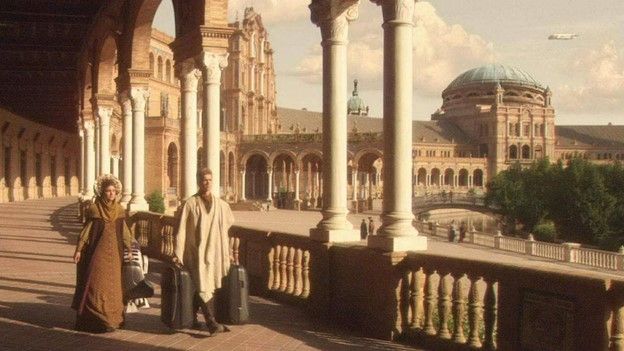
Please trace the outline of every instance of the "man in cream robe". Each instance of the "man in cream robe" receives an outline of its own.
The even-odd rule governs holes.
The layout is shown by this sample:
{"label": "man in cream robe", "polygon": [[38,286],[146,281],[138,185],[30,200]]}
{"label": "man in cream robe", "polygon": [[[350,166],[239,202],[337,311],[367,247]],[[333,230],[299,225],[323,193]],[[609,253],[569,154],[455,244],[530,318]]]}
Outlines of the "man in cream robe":
{"label": "man in cream robe", "polygon": [[215,290],[221,287],[222,278],[227,275],[230,267],[230,255],[228,231],[234,221],[230,207],[227,203],[211,193],[212,181],[212,172],[207,169],[201,169],[197,176],[199,192],[186,200],[182,210],[176,239],[175,252],[176,257],[174,260],[189,270],[197,291],[196,302],[203,311],[210,333],[222,332],[225,328],[214,320],[214,296]]}

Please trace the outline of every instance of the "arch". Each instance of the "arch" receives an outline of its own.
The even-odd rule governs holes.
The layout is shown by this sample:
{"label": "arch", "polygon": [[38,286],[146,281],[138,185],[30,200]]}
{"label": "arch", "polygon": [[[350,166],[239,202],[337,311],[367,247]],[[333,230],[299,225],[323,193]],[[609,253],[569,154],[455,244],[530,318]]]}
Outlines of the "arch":
{"label": "arch", "polygon": [[314,149],[305,149],[298,153],[297,160],[296,159],[297,164],[301,167],[303,167],[303,159],[309,156],[309,155],[313,155],[317,156],[321,161],[322,159],[322,153],[320,150]]}
{"label": "arch", "polygon": [[425,186],[426,184],[427,172],[425,168],[422,167],[418,169],[417,174],[417,185],[421,186]]}
{"label": "arch", "polygon": [[244,166],[245,168],[245,197],[248,199],[267,199],[268,195],[268,185],[267,162],[268,158],[258,153],[251,153],[245,160]]}
{"label": "arch", "polygon": [[171,76],[172,78],[171,71],[171,61],[168,59],[167,58],[165,65],[165,79],[167,83],[171,83]]}
{"label": "arch", "polygon": [[518,147],[515,145],[511,145],[509,148],[508,154],[508,158],[511,159],[517,159],[518,157]]}
{"label": "arch", "polygon": [[482,170],[480,169],[475,169],[473,172],[473,186],[475,186],[482,187],[484,183],[483,184],[484,179],[483,175],[484,175]]}
{"label": "arch", "polygon": [[241,168],[245,169],[249,159],[256,155],[262,157],[265,161],[266,164],[268,164],[269,158],[269,154],[266,152],[262,150],[256,149],[249,151],[242,156],[240,162],[240,164]]}
{"label": "arch", "polygon": [[534,151],[534,158],[539,159],[540,159],[544,157],[543,150],[542,146],[540,145],[536,145]]}
{"label": "arch", "polygon": [[96,66],[97,75],[95,91],[97,93],[103,93],[111,95],[117,92],[115,79],[116,78],[115,66],[118,60],[117,59],[118,48],[116,40],[112,33],[109,33],[102,42],[102,45],[99,49],[99,53]]}
{"label": "arch", "polygon": [[157,79],[162,80],[163,80],[163,60],[161,56],[159,55],[157,58],[157,76],[156,74]]}
{"label": "arch", "polygon": [[355,154],[353,158],[355,164],[359,166],[360,160],[361,158],[367,156],[365,155],[371,154],[376,155],[375,160],[378,158],[383,158],[383,152],[380,150],[376,148],[367,148],[359,150],[355,153]]}
{"label": "arch", "polygon": [[531,157],[531,149],[529,145],[523,145],[521,149],[522,157],[522,159],[530,159]]}
{"label": "arch", "polygon": [[437,168],[433,168],[431,171],[431,185],[441,186],[440,185],[440,170]]}
{"label": "arch", "polygon": [[468,182],[468,172],[465,168],[461,168],[463,169],[460,169],[458,177],[458,185],[464,187],[469,185]]}
{"label": "arch", "polygon": [[171,142],[168,147],[167,152],[167,167],[168,187],[174,189],[178,189],[178,176],[179,172],[178,170],[179,162],[178,149],[177,145],[173,142]]}
{"label": "arch", "polygon": [[444,173],[444,177],[443,181],[444,183],[443,185],[449,186],[453,186],[454,184],[454,177],[455,173],[453,169],[449,168],[447,168]]}
{"label": "arch", "polygon": [[276,160],[277,159],[283,155],[287,155],[287,157],[291,159],[293,163],[297,158],[296,154],[292,151],[284,149],[280,149],[271,153],[268,159],[268,164],[272,167]]}

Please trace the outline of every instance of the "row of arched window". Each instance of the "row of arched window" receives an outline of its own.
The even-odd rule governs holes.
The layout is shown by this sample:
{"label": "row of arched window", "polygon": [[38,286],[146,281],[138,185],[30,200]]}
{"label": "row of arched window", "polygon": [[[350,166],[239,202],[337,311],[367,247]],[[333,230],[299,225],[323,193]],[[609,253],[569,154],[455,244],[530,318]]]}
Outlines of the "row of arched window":
{"label": "row of arched window", "polygon": [[529,145],[524,145],[520,148],[516,145],[510,145],[508,151],[508,159],[533,159],[533,158],[537,159],[543,157],[543,149],[541,145],[535,146],[534,151],[534,155],[532,155],[531,148]]}
{"label": "row of arched window", "polygon": [[168,83],[173,84],[174,82],[173,66],[171,60],[167,58],[164,60],[162,56],[158,55],[156,59],[154,58],[154,54],[150,52],[149,56],[149,60],[150,70],[152,73],[152,77],[157,79]]}

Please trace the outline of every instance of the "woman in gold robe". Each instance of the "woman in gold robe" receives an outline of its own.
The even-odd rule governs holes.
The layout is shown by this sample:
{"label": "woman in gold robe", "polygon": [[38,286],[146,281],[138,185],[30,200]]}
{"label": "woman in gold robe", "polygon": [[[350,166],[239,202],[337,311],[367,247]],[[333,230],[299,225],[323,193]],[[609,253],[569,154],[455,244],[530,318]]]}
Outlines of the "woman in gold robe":
{"label": "woman in gold robe", "polygon": [[132,236],[127,226],[123,207],[118,203],[117,198],[121,191],[121,184],[118,179],[111,175],[106,175],[99,178],[97,184],[97,196],[94,202],[90,206],[86,214],[87,221],[79,237],[73,261],[77,264],[77,281],[72,306],[77,312],[75,329],[94,333],[111,332],[123,325],[124,317],[124,302],[122,286],[122,273],[123,247],[130,249],[132,244]]}

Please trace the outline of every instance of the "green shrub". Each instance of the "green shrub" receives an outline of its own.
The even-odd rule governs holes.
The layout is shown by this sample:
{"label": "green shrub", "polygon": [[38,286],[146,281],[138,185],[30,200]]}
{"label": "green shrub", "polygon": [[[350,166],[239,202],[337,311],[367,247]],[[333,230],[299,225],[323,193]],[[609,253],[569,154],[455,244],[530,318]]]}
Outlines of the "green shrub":
{"label": "green shrub", "polygon": [[535,226],[533,230],[534,239],[539,241],[550,242],[555,242],[557,235],[555,226],[552,221],[543,221]]}
{"label": "green shrub", "polygon": [[164,197],[162,193],[160,191],[156,190],[148,195],[146,199],[149,205],[149,211],[154,212],[160,213],[164,213],[165,211],[165,206]]}

